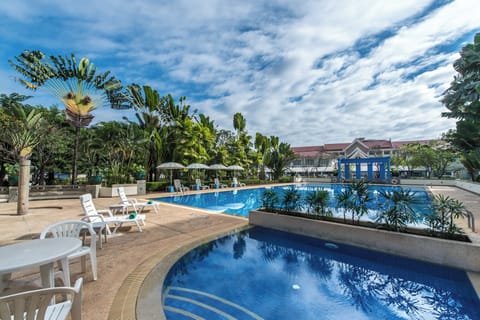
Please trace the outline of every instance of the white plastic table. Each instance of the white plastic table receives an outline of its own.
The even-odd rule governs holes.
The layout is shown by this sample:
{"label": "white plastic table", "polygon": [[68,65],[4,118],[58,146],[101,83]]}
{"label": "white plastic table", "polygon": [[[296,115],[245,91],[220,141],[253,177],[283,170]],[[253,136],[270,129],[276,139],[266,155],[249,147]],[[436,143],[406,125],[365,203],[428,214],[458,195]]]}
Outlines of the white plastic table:
{"label": "white plastic table", "polygon": [[65,274],[65,285],[70,287],[70,274],[68,268],[67,257],[81,247],[82,243],[80,239],[72,238],[49,238],[47,239],[37,239],[0,247],[0,292],[3,291],[11,277],[11,273],[20,270],[32,267],[39,266],[41,277],[43,287],[54,287],[54,261],[62,261],[66,267]]}

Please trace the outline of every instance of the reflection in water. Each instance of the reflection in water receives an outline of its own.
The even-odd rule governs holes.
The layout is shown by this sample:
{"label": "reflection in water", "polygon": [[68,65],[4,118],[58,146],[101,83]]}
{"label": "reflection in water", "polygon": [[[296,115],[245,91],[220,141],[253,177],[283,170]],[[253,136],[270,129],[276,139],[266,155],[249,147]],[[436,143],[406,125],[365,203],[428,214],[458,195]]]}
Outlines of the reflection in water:
{"label": "reflection in water", "polygon": [[[266,188],[254,188],[252,189],[237,189],[218,192],[219,191],[199,194],[186,194],[181,196],[177,196],[158,198],[155,200],[206,209],[218,212],[223,212],[234,215],[248,217],[250,210],[255,210],[261,207],[261,199]],[[321,190],[325,190],[329,192],[329,201],[328,208],[335,216],[339,217],[343,216],[343,209],[338,209],[338,205],[336,196],[345,190],[345,185],[327,185],[314,185],[296,186],[295,190],[305,198],[309,192]],[[398,186],[369,186],[369,190],[371,201],[367,203],[368,213],[362,219],[376,220],[379,210],[385,206],[386,200],[382,195],[382,191],[391,191],[395,189],[402,189]],[[415,195],[415,204],[411,206],[417,214],[418,224],[423,223],[424,217],[430,213],[430,206],[431,202],[427,192],[424,188],[417,187],[413,188],[409,188]],[[277,193],[281,202],[286,192],[291,189],[291,186],[278,186],[269,188]],[[300,205],[298,209],[307,213],[310,209],[305,205]]]}
{"label": "reflection in water", "polygon": [[244,234],[237,234],[237,240],[234,242],[233,247],[233,255],[234,259],[241,259],[243,256],[245,252],[246,248],[246,242],[244,238]]}
{"label": "reflection in water", "polygon": [[[240,305],[267,319],[290,319],[293,313],[300,319],[317,319],[320,312],[327,318],[348,318],[391,319],[480,319],[480,303],[464,272],[341,245],[336,249],[327,248],[323,241],[302,237],[260,228],[254,228],[238,234],[228,236],[197,248],[178,261],[168,274],[163,287],[180,286],[212,294]],[[200,312],[197,306],[190,306],[190,312]],[[168,313],[168,319],[175,319],[175,313]],[[174,304],[170,299],[166,299],[165,305]]]}

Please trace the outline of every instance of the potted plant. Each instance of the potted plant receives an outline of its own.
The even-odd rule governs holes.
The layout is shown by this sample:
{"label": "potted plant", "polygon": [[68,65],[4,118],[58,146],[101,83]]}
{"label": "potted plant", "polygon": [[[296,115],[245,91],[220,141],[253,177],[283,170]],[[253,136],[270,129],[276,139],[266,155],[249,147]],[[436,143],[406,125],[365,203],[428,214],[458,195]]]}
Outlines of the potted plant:
{"label": "potted plant", "polygon": [[94,168],[91,173],[88,177],[88,184],[92,185],[101,184],[103,179],[103,177],[100,170],[96,168]]}
{"label": "potted plant", "polygon": [[8,176],[8,184],[11,186],[16,186],[18,185],[18,181],[19,169],[20,168],[18,163],[14,163],[16,164],[4,164],[5,169]]}
{"label": "potted plant", "polygon": [[144,166],[143,165],[133,164],[131,168],[131,171],[136,180],[145,180],[146,176],[146,171]]}

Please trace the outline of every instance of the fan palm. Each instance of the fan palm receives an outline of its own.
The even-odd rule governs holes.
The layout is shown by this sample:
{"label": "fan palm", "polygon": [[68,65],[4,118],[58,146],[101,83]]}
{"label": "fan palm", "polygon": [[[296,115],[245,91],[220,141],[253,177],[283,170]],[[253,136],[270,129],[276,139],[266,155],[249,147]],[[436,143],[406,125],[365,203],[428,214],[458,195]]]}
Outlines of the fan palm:
{"label": "fan palm", "polygon": [[17,80],[33,91],[40,87],[45,87],[65,105],[65,114],[67,121],[76,128],[73,157],[72,184],[76,184],[78,151],[80,132],[80,128],[88,126],[95,117],[89,112],[109,102],[113,108],[125,108],[125,97],[119,92],[122,87],[121,83],[113,77],[109,77],[109,72],[101,74],[96,74],[96,67],[86,58],[82,58],[78,64],[74,54],[70,58],[59,56],[50,56],[48,61],[42,51],[30,51],[26,50],[16,57],[15,61],[9,60],[9,64],[24,77]]}

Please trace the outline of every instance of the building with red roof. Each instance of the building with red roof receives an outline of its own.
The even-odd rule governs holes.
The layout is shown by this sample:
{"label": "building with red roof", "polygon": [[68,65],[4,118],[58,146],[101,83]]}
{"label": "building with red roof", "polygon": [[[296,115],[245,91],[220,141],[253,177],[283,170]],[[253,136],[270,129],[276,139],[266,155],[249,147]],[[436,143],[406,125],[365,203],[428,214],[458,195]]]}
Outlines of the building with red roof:
{"label": "building with red roof", "polygon": [[421,140],[399,141],[357,138],[348,143],[338,143],[326,144],[319,146],[314,146],[292,147],[296,157],[289,168],[290,173],[319,176],[317,175],[331,174],[336,168],[338,158],[345,158],[349,159],[356,158],[386,157],[395,155],[403,145],[418,143],[423,144],[428,144],[438,140]]}

